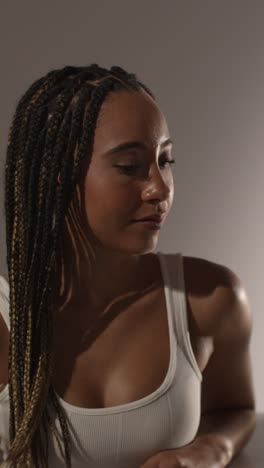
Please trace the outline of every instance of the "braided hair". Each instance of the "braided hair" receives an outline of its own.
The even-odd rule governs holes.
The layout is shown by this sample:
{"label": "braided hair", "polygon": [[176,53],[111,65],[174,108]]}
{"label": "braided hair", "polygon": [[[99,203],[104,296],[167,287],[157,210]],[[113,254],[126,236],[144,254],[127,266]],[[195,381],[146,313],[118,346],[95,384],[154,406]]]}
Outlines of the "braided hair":
{"label": "braided hair", "polygon": [[[51,71],[33,83],[18,102],[9,133],[5,171],[5,205],[7,260],[10,291],[10,339],[8,365],[9,399],[10,418],[9,423],[10,448],[7,461],[15,468],[26,467],[48,468],[48,437],[51,432],[56,438],[66,466],[71,468],[71,438],[66,414],[51,384],[53,361],[52,349],[51,274],[66,215],[76,187],[83,173],[83,164],[89,164],[96,123],[100,108],[108,93],[120,90],[144,90],[154,99],[152,92],[133,74],[128,73],[120,67],[114,65],[108,70],[94,63],[87,66],[69,66]],[[51,408],[58,418],[62,434],[63,445],[51,413]],[[55,184],[60,173],[60,185]],[[76,158],[74,152],[77,146]]]}

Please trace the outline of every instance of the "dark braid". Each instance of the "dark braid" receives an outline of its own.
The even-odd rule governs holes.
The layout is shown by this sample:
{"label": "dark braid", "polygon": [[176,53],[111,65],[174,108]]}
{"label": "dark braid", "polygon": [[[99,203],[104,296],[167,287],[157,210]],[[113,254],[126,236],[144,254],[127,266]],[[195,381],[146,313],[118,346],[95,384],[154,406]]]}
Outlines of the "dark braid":
{"label": "dark braid", "polygon": [[[67,467],[71,467],[71,438],[66,414],[58,399],[51,382],[53,369],[52,342],[53,321],[52,316],[51,274],[57,254],[61,250],[60,241],[64,223],[75,196],[76,187],[82,180],[90,162],[97,119],[102,104],[108,94],[124,89],[138,91],[142,88],[154,99],[152,92],[132,74],[128,73],[120,67],[114,66],[109,70],[94,64],[84,67],[65,66],[61,69],[51,71],[45,76],[34,82],[18,103],[9,133],[5,171],[5,205],[7,260],[10,290],[10,339],[8,369],[10,416],[10,448],[7,462],[11,462],[13,467],[48,467],[48,440],[51,433],[56,437]],[[59,433],[55,423],[56,414],[60,424],[64,447],[61,446]],[[62,182],[57,185],[58,173]]]}

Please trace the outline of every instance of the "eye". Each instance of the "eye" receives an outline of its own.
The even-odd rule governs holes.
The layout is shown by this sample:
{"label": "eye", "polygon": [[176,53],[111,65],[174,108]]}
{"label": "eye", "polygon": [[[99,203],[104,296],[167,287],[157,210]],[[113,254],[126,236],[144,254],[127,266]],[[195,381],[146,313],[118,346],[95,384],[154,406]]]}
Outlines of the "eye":
{"label": "eye", "polygon": [[[116,165],[113,167],[117,167],[119,171],[128,175],[129,175],[141,167],[138,165]],[[171,160],[164,160],[161,164],[164,169],[165,166],[163,165],[168,163],[169,165],[168,167],[172,166],[175,162],[175,160],[173,159]]]}

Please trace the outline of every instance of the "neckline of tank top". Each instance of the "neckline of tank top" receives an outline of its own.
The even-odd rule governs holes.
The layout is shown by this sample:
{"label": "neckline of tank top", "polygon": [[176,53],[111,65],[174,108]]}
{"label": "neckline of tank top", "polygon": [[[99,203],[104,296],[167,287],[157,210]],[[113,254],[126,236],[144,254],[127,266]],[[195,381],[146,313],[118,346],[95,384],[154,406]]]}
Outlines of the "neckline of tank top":
{"label": "neckline of tank top", "polygon": [[[103,408],[90,408],[73,405],[65,400],[54,390],[54,392],[61,404],[68,412],[74,413],[95,415],[112,414],[132,410],[152,402],[165,392],[173,380],[176,365],[177,343],[177,338],[173,330],[172,317],[172,313],[169,292],[169,285],[165,281],[169,279],[165,261],[164,260],[164,252],[157,251],[156,253],[159,260],[163,282],[163,286],[165,295],[167,318],[169,326],[170,352],[170,357],[169,364],[165,378],[160,386],[150,394],[140,399],[125,404]],[[7,384],[3,391],[0,394],[0,402],[7,394],[9,385]],[[174,254],[181,259],[182,255],[179,251],[178,253]]]}
{"label": "neckline of tank top", "polygon": [[90,408],[73,405],[65,400],[54,390],[57,397],[62,405],[68,412],[86,415],[98,415],[118,413],[126,411],[133,410],[151,403],[162,395],[170,385],[172,382],[176,365],[177,344],[172,322],[172,313],[169,295],[169,285],[165,283],[168,275],[165,269],[163,256],[164,254],[158,251],[157,254],[160,264],[163,283],[166,305],[167,318],[169,327],[170,355],[169,363],[166,375],[161,385],[151,393],[142,398],[125,404],[103,408]]}
{"label": "neckline of tank top", "polygon": [[[166,282],[168,276],[163,256],[165,254],[158,251],[157,254],[160,264],[161,271],[166,304],[167,319],[169,327],[170,355],[169,363],[166,375],[161,385],[151,393],[142,398],[125,404],[102,408],[90,408],[73,405],[65,400],[54,390],[54,392],[61,404],[68,412],[74,413],[95,415],[112,414],[132,410],[143,406],[156,400],[159,396],[163,394],[172,382],[176,365],[177,343],[177,339],[173,329],[171,304],[169,294],[169,286]],[[0,394],[0,402],[8,393],[9,384],[7,384],[3,391]],[[181,255],[180,253],[175,255]]]}

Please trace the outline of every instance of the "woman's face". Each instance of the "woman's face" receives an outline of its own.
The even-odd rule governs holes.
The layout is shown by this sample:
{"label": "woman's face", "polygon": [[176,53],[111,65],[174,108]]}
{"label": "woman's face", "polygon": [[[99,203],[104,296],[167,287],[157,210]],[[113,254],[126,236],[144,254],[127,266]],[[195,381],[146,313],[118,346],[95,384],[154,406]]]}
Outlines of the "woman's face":
{"label": "woman's face", "polygon": [[[173,159],[171,144],[162,145],[170,137],[165,117],[152,98],[143,91],[137,92],[120,91],[110,93],[103,103],[98,118],[95,133],[93,152],[84,183],[84,194],[86,218],[89,226],[99,242],[104,248],[125,253],[137,254],[146,253],[154,249],[158,240],[159,230],[151,230],[144,227],[142,223],[134,223],[131,221],[157,213],[159,205],[160,211],[166,211],[165,218],[172,205],[174,193],[173,166],[165,162]],[[132,147],[113,151],[117,146],[130,142],[138,142]],[[136,168],[126,169],[121,167],[130,165]]]}

